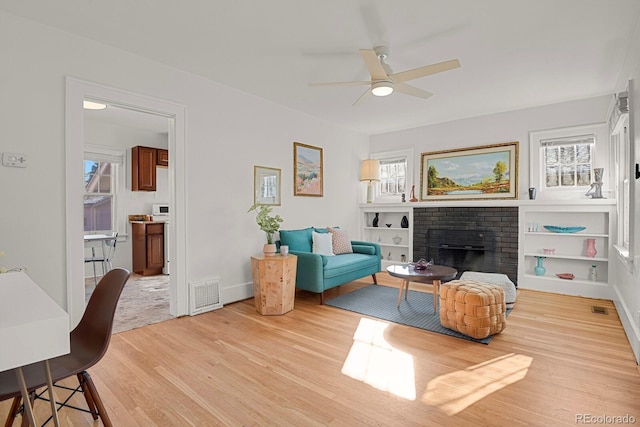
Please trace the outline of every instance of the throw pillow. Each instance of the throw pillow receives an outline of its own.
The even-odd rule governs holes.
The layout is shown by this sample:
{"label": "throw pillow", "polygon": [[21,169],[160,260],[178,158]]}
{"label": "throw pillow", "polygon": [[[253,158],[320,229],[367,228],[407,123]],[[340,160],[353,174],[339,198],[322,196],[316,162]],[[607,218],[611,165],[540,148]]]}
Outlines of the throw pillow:
{"label": "throw pillow", "polygon": [[344,230],[328,227],[329,232],[332,237],[333,253],[337,255],[340,254],[353,253],[351,242],[347,233],[346,230]]}
{"label": "throw pillow", "polygon": [[282,245],[288,245],[290,251],[312,252],[311,239],[311,235],[312,229],[310,226],[309,228],[298,230],[280,230],[279,233],[280,240]]}
{"label": "throw pillow", "polygon": [[328,256],[334,256],[332,245],[332,235],[328,233],[318,233],[314,231],[312,233],[313,249],[313,253]]}

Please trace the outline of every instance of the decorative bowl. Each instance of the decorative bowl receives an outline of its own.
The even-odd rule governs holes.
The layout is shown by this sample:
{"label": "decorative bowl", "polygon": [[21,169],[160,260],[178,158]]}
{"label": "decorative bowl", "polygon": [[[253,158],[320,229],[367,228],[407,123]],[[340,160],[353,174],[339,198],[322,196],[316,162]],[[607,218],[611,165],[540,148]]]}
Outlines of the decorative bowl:
{"label": "decorative bowl", "polygon": [[397,245],[401,243],[402,239],[402,237],[396,236],[392,238],[393,242]]}
{"label": "decorative bowl", "polygon": [[566,227],[549,225],[544,225],[544,229],[545,228],[550,231],[557,233],[574,233],[582,231],[586,229],[586,227],[582,226],[570,226]]}
{"label": "decorative bowl", "polygon": [[551,254],[551,255],[555,254],[556,249],[554,248],[543,248],[543,253],[546,254]]}
{"label": "decorative bowl", "polygon": [[570,280],[574,279],[575,276],[571,273],[557,273],[556,276],[563,279]]}
{"label": "decorative bowl", "polygon": [[389,229],[392,225],[393,224],[386,224],[386,225]]}

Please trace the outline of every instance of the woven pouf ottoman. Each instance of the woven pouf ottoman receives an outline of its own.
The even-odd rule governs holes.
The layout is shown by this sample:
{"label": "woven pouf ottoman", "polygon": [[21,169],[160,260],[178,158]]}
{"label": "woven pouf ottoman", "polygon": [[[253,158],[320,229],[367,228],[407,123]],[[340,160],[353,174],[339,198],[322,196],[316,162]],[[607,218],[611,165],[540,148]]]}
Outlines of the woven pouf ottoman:
{"label": "woven pouf ottoman", "polygon": [[515,284],[511,281],[507,275],[496,273],[489,273],[470,271],[464,271],[460,277],[460,280],[471,280],[490,284],[500,286],[502,287],[505,293],[505,303],[506,309],[511,309],[515,304],[517,294]]}
{"label": "woven pouf ottoman", "polygon": [[505,314],[505,295],[502,287],[472,280],[454,280],[440,285],[440,323],[445,327],[476,339],[482,339],[501,332],[506,327]]}

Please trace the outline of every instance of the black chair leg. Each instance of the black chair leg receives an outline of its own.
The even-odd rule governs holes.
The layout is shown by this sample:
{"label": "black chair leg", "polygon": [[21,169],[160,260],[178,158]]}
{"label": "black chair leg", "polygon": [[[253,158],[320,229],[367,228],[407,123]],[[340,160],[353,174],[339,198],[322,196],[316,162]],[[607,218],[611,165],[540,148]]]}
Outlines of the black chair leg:
{"label": "black chair leg", "polygon": [[92,399],[98,411],[99,416],[102,422],[105,427],[112,427],[112,424],[107,414],[106,410],[102,401],[99,395],[91,377],[87,371],[83,371],[81,374],[86,384],[87,388],[90,393]]}

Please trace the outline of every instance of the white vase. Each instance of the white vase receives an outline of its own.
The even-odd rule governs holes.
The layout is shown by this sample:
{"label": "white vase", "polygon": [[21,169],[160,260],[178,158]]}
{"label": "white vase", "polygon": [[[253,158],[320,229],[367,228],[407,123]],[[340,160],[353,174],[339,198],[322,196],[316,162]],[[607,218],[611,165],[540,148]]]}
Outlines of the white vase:
{"label": "white vase", "polygon": [[263,252],[265,256],[274,256],[276,253],[276,245],[274,244],[265,244],[263,248]]}

